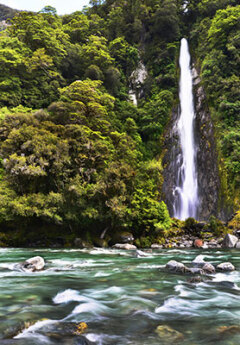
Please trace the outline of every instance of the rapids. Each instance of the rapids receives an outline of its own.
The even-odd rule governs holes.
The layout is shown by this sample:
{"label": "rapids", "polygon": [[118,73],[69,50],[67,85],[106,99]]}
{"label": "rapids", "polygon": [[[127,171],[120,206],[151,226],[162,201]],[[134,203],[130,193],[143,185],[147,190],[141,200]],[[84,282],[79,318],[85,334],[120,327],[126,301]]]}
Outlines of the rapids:
{"label": "rapids", "polygon": [[[0,344],[33,345],[54,344],[75,345],[84,344],[83,339],[74,333],[74,323],[85,322],[89,325],[84,337],[96,345],[147,345],[172,344],[172,339],[168,337],[163,341],[154,330],[160,325],[167,326],[183,334],[182,345],[202,344],[207,345],[217,343],[221,345],[240,344],[239,320],[240,316],[240,256],[239,251],[209,250],[204,251],[175,249],[154,251],[145,257],[138,258],[134,257],[134,252],[118,250],[93,248],[89,250],[68,249],[45,249],[41,250],[21,249],[0,249]],[[229,273],[218,273],[202,283],[194,284],[188,282],[189,276],[168,273],[162,270],[163,265],[172,259],[188,264],[199,254],[203,254],[206,261],[216,264],[221,262],[230,261],[236,266],[236,271]],[[14,270],[14,265],[36,255],[42,256],[47,262],[45,271],[35,273],[19,272]],[[223,326],[234,326],[232,333],[224,330]]]}

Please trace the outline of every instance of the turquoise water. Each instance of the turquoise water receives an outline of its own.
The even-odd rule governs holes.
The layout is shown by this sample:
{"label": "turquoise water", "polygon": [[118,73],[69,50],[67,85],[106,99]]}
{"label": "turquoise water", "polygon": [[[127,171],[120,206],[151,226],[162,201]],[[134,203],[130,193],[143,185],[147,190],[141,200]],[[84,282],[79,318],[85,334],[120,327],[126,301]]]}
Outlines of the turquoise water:
{"label": "turquoise water", "polygon": [[[141,345],[173,344],[178,342],[184,345],[210,344],[229,345],[236,345],[240,343],[240,273],[240,251],[226,251],[168,250],[154,251],[143,258],[134,258],[134,252],[98,249],[84,250],[57,250],[0,249],[0,344],[38,345],[45,344],[53,345],[57,344],[76,345],[91,343],[101,345],[124,345],[128,344]],[[188,282],[189,277],[165,272],[162,266],[172,259],[182,262],[187,265],[199,254],[204,254],[205,260],[214,264],[229,261],[236,265],[236,271],[229,273],[219,273],[207,278],[205,282],[194,284]],[[14,265],[36,255],[42,256],[46,261],[46,268],[43,272],[33,273],[19,272],[14,269]],[[167,326],[181,333],[181,340],[173,338],[168,334],[160,336],[155,332],[158,325]],[[83,338],[75,333],[76,329],[75,323],[86,322],[89,327]],[[224,332],[222,326],[236,326]]]}

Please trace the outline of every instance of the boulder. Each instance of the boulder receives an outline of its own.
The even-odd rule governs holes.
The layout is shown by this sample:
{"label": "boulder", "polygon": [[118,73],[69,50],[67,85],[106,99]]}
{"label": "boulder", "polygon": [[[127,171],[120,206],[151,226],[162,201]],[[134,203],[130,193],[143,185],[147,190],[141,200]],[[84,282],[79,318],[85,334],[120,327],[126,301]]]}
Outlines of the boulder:
{"label": "boulder", "polygon": [[211,274],[215,273],[215,267],[210,263],[205,263],[202,267],[202,271],[203,269],[204,273]]}
{"label": "boulder", "polygon": [[195,284],[203,282],[203,278],[201,276],[197,276],[195,277],[191,277],[190,280],[189,278],[187,282],[190,283]]}
{"label": "boulder", "polygon": [[202,248],[203,246],[203,241],[200,239],[196,239],[194,242],[194,247],[198,248]]}
{"label": "boulder", "polygon": [[196,267],[195,268],[191,268],[189,269],[189,273],[201,275],[205,274],[204,273],[203,269]]}
{"label": "boulder", "polygon": [[113,248],[118,249],[130,250],[134,250],[138,248],[134,245],[126,243],[125,244],[123,243],[118,243],[114,245]]}
{"label": "boulder", "polygon": [[140,250],[136,250],[135,257],[139,258],[142,257],[149,257],[149,254],[144,252]]}
{"label": "boulder", "polygon": [[168,262],[165,267],[168,271],[176,273],[184,273],[190,270],[183,264],[174,260],[172,260]]}
{"label": "boulder", "polygon": [[238,237],[235,236],[230,234],[227,234],[224,239],[222,243],[222,247],[225,248],[234,248],[236,245],[238,241]]}
{"label": "boulder", "polygon": [[206,263],[204,260],[204,255],[198,255],[192,262],[193,265],[197,267],[203,267]]}
{"label": "boulder", "polygon": [[233,265],[229,262],[224,262],[226,263],[222,263],[218,265],[217,264],[217,269],[223,271],[234,271],[235,269],[234,265]]}
{"label": "boulder", "polygon": [[43,258],[39,256],[35,256],[27,260],[21,264],[20,265],[22,269],[23,270],[28,272],[32,272],[39,271],[43,270],[45,265],[45,262]]}
{"label": "boulder", "polygon": [[155,331],[160,339],[160,342],[164,344],[167,342],[168,344],[172,343],[176,344],[177,343],[181,343],[184,339],[184,338],[183,334],[172,328],[166,325],[159,325],[156,329]]}
{"label": "boulder", "polygon": [[235,247],[238,249],[240,249],[240,241],[238,241]]}

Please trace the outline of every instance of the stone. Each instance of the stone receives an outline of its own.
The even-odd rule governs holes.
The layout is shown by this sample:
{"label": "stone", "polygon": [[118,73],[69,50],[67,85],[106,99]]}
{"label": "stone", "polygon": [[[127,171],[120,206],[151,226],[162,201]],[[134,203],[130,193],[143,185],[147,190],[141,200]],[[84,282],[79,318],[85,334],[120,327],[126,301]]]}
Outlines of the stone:
{"label": "stone", "polygon": [[206,263],[204,260],[204,255],[198,255],[192,262],[193,265],[197,267],[203,267]]}
{"label": "stone", "polygon": [[240,241],[238,241],[235,247],[237,248],[235,249],[240,249]]}
{"label": "stone", "polygon": [[206,263],[202,266],[202,271],[203,269],[204,273],[208,273],[210,274],[215,273],[215,267],[210,263]]}
{"label": "stone", "polygon": [[161,343],[165,344],[165,343],[169,344],[170,343],[179,343],[183,341],[184,339],[184,338],[183,334],[172,328],[166,325],[159,325],[156,329],[155,331],[160,339]]}
{"label": "stone", "polygon": [[222,243],[222,247],[225,248],[234,248],[238,241],[238,237],[235,236],[230,234],[227,234],[224,239]]}
{"label": "stone", "polygon": [[179,273],[184,273],[188,271],[188,268],[183,264],[174,260],[172,260],[168,262],[165,267],[166,267],[167,270],[172,272]]}
{"label": "stone", "polygon": [[194,242],[194,247],[198,248],[202,248],[203,244],[203,241],[200,239],[196,239]]}
{"label": "stone", "polygon": [[223,271],[234,271],[235,269],[234,265],[233,265],[229,262],[224,262],[226,263],[222,263],[218,265],[217,264],[217,269]]}
{"label": "stone", "polygon": [[189,273],[201,275],[205,274],[204,273],[203,269],[197,267],[195,268],[191,268],[189,269]]}
{"label": "stone", "polygon": [[161,249],[164,247],[162,245],[156,244],[152,244],[151,247],[151,249]]}
{"label": "stone", "polygon": [[140,250],[136,250],[135,257],[139,258],[142,257],[149,257],[149,254],[144,252]]}
{"label": "stone", "polygon": [[187,280],[189,281],[186,282],[197,284],[195,283],[199,283],[203,282],[203,280],[201,276],[195,276],[197,277],[193,277]]}
{"label": "stone", "polygon": [[123,243],[118,243],[114,245],[113,248],[118,249],[130,250],[134,250],[138,248],[134,245],[126,243],[125,244]]}
{"label": "stone", "polygon": [[39,256],[37,256],[29,259],[17,266],[22,270],[28,272],[34,272],[43,270],[45,266],[45,262],[43,258]]}

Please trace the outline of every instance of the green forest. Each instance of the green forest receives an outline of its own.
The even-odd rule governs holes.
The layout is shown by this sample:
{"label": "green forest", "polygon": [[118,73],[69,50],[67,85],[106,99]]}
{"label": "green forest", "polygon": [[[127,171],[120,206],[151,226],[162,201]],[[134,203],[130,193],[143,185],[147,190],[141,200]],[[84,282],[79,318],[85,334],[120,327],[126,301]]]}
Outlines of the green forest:
{"label": "green forest", "polygon": [[[163,175],[164,136],[174,106],[178,105],[178,88],[179,72],[178,61],[180,38],[188,37],[193,56],[201,72],[201,77],[215,129],[220,179],[226,191],[226,199],[231,200],[236,222],[240,222],[240,111],[240,8],[239,0],[189,0],[185,11],[185,0],[92,0],[89,7],[69,15],[58,16],[55,9],[48,6],[38,13],[28,12],[6,12],[7,25],[1,27],[0,36],[0,196],[0,243],[11,245],[24,245],[37,239],[49,240],[62,235],[70,246],[76,236],[98,245],[102,233],[106,233],[106,245],[114,234],[126,231],[132,233],[142,246],[158,241],[178,230],[178,220],[171,219],[162,193]],[[143,81],[135,83],[132,76],[141,64],[145,65],[147,73]],[[136,92],[138,104],[133,104],[129,95],[131,87]]]}

